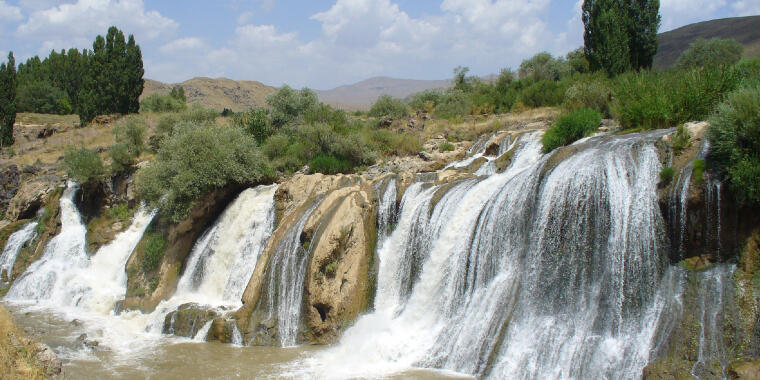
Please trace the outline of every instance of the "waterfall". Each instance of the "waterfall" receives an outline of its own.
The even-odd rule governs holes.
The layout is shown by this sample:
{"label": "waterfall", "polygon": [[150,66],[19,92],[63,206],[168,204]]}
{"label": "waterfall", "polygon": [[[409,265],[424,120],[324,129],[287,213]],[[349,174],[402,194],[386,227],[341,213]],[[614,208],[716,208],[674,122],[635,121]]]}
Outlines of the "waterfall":
{"label": "waterfall", "polygon": [[396,222],[397,212],[397,207],[396,203],[397,197],[396,178],[390,178],[384,181],[378,182],[375,188],[377,194],[379,194],[379,199],[377,223],[378,227],[378,240],[381,241],[384,237],[388,235],[393,228],[393,224]]}
{"label": "waterfall", "polygon": [[726,369],[729,364],[724,345],[723,335],[724,329],[723,318],[725,303],[731,296],[730,291],[733,285],[732,277],[735,270],[735,265],[722,264],[702,272],[690,274],[697,277],[697,283],[701,286],[696,294],[697,310],[700,324],[698,354],[697,359],[691,370],[692,375],[698,379],[702,378],[704,372],[708,372],[716,361],[722,369],[722,378],[726,379]]}
{"label": "waterfall", "polygon": [[25,224],[23,228],[10,235],[0,256],[0,284],[5,277],[10,281],[14,265],[17,257],[22,248],[33,239],[36,234],[37,221]]}
{"label": "waterfall", "polygon": [[262,286],[264,292],[257,308],[264,310],[267,320],[276,321],[277,337],[281,347],[295,346],[301,319],[304,286],[308,261],[310,254],[310,242],[301,243],[301,235],[305,225],[312,213],[320,203],[316,202],[309,209],[305,211],[280,241],[271,255]]}
{"label": "waterfall", "polygon": [[29,266],[25,272],[14,282],[6,296],[8,300],[27,302],[44,302],[51,299],[55,302],[60,299],[59,293],[53,298],[54,293],[66,292],[71,289],[64,285],[68,279],[63,277],[87,266],[89,261],[85,248],[85,239],[86,229],[74,204],[73,199],[78,189],[76,183],[70,183],[59,200],[61,219],[61,232],[47,244],[40,259]]}
{"label": "waterfall", "polygon": [[277,185],[261,186],[244,191],[227,208],[216,222],[196,243],[187,259],[186,268],[178,284],[174,298],[179,302],[195,302],[213,306],[239,306],[240,300],[248,280],[253,272],[257,260],[274,228],[274,195]]}
{"label": "waterfall", "polygon": [[671,322],[669,312],[680,296],[678,276],[666,266],[664,251],[666,247],[656,191],[660,166],[654,142],[668,132],[594,137],[578,145],[569,156],[558,163],[541,154],[540,134],[526,135],[506,172],[441,186],[418,181],[407,189],[402,200],[397,227],[378,252],[380,262],[375,311],[360,318],[336,346],[293,365],[310,376],[333,378],[377,377],[422,367],[493,378],[639,378],[659,337],[656,333]]}

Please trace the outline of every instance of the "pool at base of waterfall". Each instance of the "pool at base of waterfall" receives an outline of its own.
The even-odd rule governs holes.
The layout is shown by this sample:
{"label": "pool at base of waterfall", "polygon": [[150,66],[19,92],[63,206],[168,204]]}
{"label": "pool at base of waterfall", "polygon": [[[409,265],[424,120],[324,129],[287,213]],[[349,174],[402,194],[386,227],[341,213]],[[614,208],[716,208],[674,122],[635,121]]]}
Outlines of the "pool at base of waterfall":
{"label": "pool at base of waterfall", "polygon": [[[13,314],[20,327],[41,342],[50,345],[63,361],[65,378],[82,380],[97,379],[209,379],[265,379],[300,378],[299,374],[293,374],[292,362],[324,350],[327,346],[302,346],[285,348],[271,347],[239,347],[227,344],[200,342],[194,342],[189,339],[166,336],[155,344],[127,353],[116,353],[104,348],[86,346],[82,335],[88,332],[87,328],[78,321],[70,321],[46,311],[28,311],[20,306],[3,303],[5,307]],[[387,378],[392,379],[467,379],[472,378],[442,371],[421,369],[407,371]]]}

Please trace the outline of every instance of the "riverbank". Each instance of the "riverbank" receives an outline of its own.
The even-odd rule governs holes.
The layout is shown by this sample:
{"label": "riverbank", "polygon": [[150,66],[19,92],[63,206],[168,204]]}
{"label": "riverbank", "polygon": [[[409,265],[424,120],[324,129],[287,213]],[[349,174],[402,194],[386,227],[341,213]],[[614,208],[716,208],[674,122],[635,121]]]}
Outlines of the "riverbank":
{"label": "riverbank", "polygon": [[0,373],[3,379],[37,379],[56,378],[61,375],[61,363],[49,347],[43,344],[38,343],[26,337],[24,333],[16,324],[10,313],[0,305]]}

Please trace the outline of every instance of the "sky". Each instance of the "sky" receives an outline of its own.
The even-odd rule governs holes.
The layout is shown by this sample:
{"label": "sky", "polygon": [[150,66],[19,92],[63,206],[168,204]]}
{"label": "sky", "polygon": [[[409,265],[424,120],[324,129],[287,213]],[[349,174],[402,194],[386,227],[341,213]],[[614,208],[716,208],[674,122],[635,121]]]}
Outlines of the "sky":
{"label": "sky", "polygon": [[[299,88],[327,89],[377,76],[417,79],[450,79],[454,66],[468,66],[474,75],[489,75],[507,67],[516,68],[522,60],[542,51],[562,55],[582,45],[583,26],[580,20],[581,0],[285,0],[67,0],[0,0],[0,58],[13,50],[17,63],[35,55],[47,56],[52,49],[91,48],[95,35],[104,34],[111,24],[134,36],[142,49],[147,78],[173,83],[200,76],[259,81],[272,86],[287,84]],[[695,22],[719,18],[760,14],[760,0],[661,0],[662,32]]]}

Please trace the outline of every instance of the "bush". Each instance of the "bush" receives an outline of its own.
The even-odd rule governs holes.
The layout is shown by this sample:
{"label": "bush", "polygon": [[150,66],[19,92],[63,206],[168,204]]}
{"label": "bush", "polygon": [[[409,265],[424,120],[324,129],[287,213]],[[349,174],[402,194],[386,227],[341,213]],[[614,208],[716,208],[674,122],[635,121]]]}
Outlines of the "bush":
{"label": "bush", "polygon": [[703,159],[696,159],[693,163],[693,167],[692,178],[696,186],[701,186],[704,181],[704,173],[706,166],[706,161]]}
{"label": "bush", "polygon": [[72,113],[72,107],[67,93],[59,88],[55,87],[48,82],[40,80],[27,83],[18,86],[16,100],[17,108],[17,112],[31,112],[49,114],[58,114],[63,115]]}
{"label": "bush", "polygon": [[599,78],[584,78],[577,81],[569,87],[565,93],[565,99],[562,106],[568,111],[572,111],[584,108],[588,108],[597,110],[604,116],[610,116],[609,103],[612,97],[612,92],[607,82]]}
{"label": "bush", "polygon": [[122,172],[130,168],[135,163],[135,159],[140,155],[145,148],[144,136],[147,129],[143,120],[133,117],[128,117],[113,129],[116,143],[109,150],[109,155],[111,159],[111,172],[114,173]]}
{"label": "bush", "polygon": [[215,109],[207,108],[197,103],[191,105],[186,111],[180,114],[180,118],[181,120],[196,124],[213,124],[218,116],[221,116]]}
{"label": "bush", "polygon": [[669,126],[672,120],[671,105],[667,93],[666,84],[658,78],[662,75],[649,72],[643,72],[639,74],[633,73],[624,74],[617,77],[614,86],[615,100],[612,105],[612,113],[624,128],[636,128],[641,127],[647,129],[665,128]]}
{"label": "bush", "polygon": [[674,169],[671,167],[665,167],[660,171],[659,176],[661,183],[665,186],[669,185],[669,184],[674,176]]}
{"label": "bush", "polygon": [[234,183],[242,185],[249,185],[271,180],[274,174],[260,151],[254,138],[246,134],[238,128],[188,123],[176,124],[173,134],[165,138],[154,161],[138,173],[137,184],[138,193],[153,207],[161,205],[162,213],[175,223],[184,219],[196,200],[210,191]]}
{"label": "bush", "polygon": [[154,93],[143,99],[140,103],[140,112],[180,112],[185,110],[187,106],[184,100],[178,99],[170,95],[163,95]]}
{"label": "bush", "polygon": [[396,99],[389,95],[381,95],[371,108],[368,114],[374,117],[392,117],[399,118],[408,116],[409,114],[407,106],[400,100]]}
{"label": "bush", "polygon": [[564,100],[567,88],[563,83],[549,80],[542,80],[533,83],[522,89],[519,96],[519,101],[526,106],[532,108],[550,106],[556,106],[561,105]]}
{"label": "bush", "polygon": [[232,124],[244,130],[249,134],[254,137],[259,144],[263,143],[274,132],[270,122],[268,110],[261,108],[254,108],[233,117]]}
{"label": "bush", "polygon": [[425,90],[425,91],[411,95],[409,99],[409,106],[415,111],[426,111],[432,113],[436,106],[441,100],[444,95],[442,91],[438,90]]}
{"label": "bush", "polygon": [[458,90],[453,90],[448,92],[441,98],[439,103],[435,106],[435,116],[446,119],[451,119],[457,117],[461,117],[469,114],[472,104],[470,99],[465,92]]}
{"label": "bush", "polygon": [[166,238],[160,233],[150,232],[145,234],[145,244],[143,254],[141,258],[141,269],[145,272],[150,272],[156,270],[164,254],[167,243]]}
{"label": "bush", "polygon": [[732,189],[743,204],[760,204],[760,137],[760,87],[739,89],[727,97],[726,101],[718,106],[717,111],[710,119],[711,125],[708,131],[708,137],[712,144],[710,158],[716,162],[725,174]]}
{"label": "bush", "polygon": [[311,160],[310,165],[311,172],[316,172],[326,174],[348,173],[352,170],[353,166],[350,161],[332,155],[320,154]]}
{"label": "bush", "polygon": [[549,52],[543,52],[537,54],[531,58],[524,61],[520,65],[518,73],[520,79],[530,79],[536,81],[557,81],[570,74],[570,67],[564,59],[560,58],[554,58]]}
{"label": "bush", "polygon": [[691,137],[684,127],[683,123],[682,125],[677,126],[676,133],[671,139],[671,143],[673,150],[676,155],[680,155],[682,151],[688,147]]}
{"label": "bush", "polygon": [[105,174],[105,169],[102,160],[95,151],[90,150],[83,148],[76,148],[69,146],[65,148],[64,159],[64,166],[69,177],[82,184],[94,180],[98,179]]}
{"label": "bush", "polygon": [[690,69],[703,67],[710,68],[722,65],[732,65],[740,60],[744,50],[743,45],[732,39],[724,39],[714,38],[709,40],[700,38],[691,44],[689,48],[681,54],[675,65],[679,69]]}
{"label": "bush", "polygon": [[345,112],[341,110],[332,108],[331,106],[322,103],[309,109],[303,115],[305,123],[310,124],[315,124],[320,123],[327,124],[337,129],[343,128],[348,124],[348,119]]}
{"label": "bush", "polygon": [[288,86],[284,85],[274,93],[267,96],[266,101],[271,109],[271,121],[275,128],[281,127],[293,121],[306,113],[306,111],[315,107],[319,104],[318,98],[315,92],[307,88],[300,90],[294,90]]}
{"label": "bush", "polygon": [[455,150],[455,149],[454,145],[449,142],[444,142],[440,144],[439,145],[439,151],[442,152],[447,152]]}
{"label": "bush", "polygon": [[395,155],[400,156],[417,154],[422,148],[422,144],[418,135],[403,133],[397,133],[383,129],[376,129],[374,130],[367,130],[365,140],[365,145],[371,146],[373,150],[375,150],[387,156]]}
{"label": "bush", "polygon": [[590,109],[581,109],[559,117],[555,123],[547,130],[542,138],[543,148],[543,153],[548,153],[561,146],[565,146],[597,131],[601,123],[601,115],[598,111]]}

